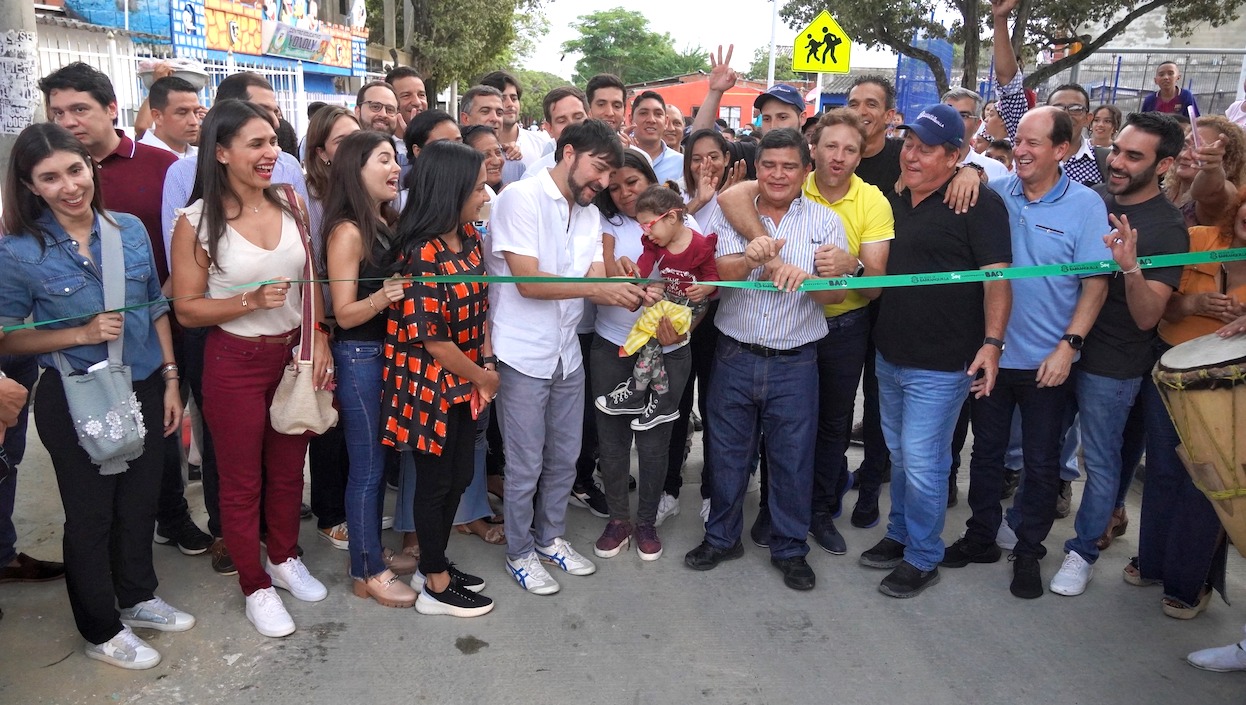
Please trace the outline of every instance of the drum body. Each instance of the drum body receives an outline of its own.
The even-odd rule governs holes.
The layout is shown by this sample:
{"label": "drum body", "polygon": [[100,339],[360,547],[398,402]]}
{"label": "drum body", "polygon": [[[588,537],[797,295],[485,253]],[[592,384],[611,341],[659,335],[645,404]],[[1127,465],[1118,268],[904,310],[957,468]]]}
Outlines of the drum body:
{"label": "drum body", "polygon": [[1235,546],[1246,557],[1246,337],[1222,339],[1213,333],[1176,346],[1162,356],[1153,371],[1153,378],[1181,440],[1177,452],[1197,487],[1208,497]]}

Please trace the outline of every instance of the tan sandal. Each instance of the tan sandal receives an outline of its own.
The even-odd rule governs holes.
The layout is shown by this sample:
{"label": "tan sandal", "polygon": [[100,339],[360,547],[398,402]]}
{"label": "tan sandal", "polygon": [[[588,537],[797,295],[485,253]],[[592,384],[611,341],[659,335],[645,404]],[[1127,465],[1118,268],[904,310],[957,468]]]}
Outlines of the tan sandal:
{"label": "tan sandal", "polygon": [[1166,597],[1162,598],[1162,610],[1165,615],[1175,619],[1186,620],[1192,619],[1207,609],[1210,603],[1212,592],[1208,587],[1200,596],[1198,601],[1194,606],[1189,606],[1174,598]]}
{"label": "tan sandal", "polygon": [[1133,557],[1125,567],[1122,572],[1122,578],[1127,583],[1139,587],[1144,587],[1159,584],[1161,581],[1157,579],[1147,579],[1142,577],[1138,563],[1138,557]]}
{"label": "tan sandal", "polygon": [[464,535],[476,535],[487,543],[494,545],[501,545],[506,543],[504,524],[492,523],[483,518],[464,524],[454,525],[457,532]]}
{"label": "tan sandal", "polygon": [[365,599],[370,597],[383,606],[395,608],[409,608],[413,606],[418,595],[410,586],[403,582],[389,569],[379,574],[364,580],[357,579],[353,580],[353,591],[356,596]]}

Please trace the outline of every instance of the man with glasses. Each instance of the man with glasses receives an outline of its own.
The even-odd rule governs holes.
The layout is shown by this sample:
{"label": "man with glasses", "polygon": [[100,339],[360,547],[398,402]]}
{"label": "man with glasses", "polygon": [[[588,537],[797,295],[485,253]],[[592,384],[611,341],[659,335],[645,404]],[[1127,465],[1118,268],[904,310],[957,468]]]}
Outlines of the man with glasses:
{"label": "man with glasses", "polygon": [[397,126],[399,107],[397,93],[391,85],[383,81],[373,81],[362,86],[357,95],[355,113],[361,125],[366,129],[374,130],[389,134],[393,134]]}
{"label": "man with glasses", "polygon": [[961,166],[980,167],[987,181],[1005,178],[1009,175],[1007,169],[999,162],[972,149],[970,137],[976,134],[982,122],[981,116],[982,99],[978,93],[963,87],[954,87],[943,95],[942,102],[956,110],[963,121],[965,138],[961,150]]}

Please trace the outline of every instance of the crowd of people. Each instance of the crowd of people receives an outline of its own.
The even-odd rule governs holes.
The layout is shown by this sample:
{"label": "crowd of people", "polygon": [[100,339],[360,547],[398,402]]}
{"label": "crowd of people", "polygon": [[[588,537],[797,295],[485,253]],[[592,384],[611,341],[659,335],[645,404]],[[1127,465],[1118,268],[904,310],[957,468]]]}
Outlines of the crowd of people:
{"label": "crowd of people", "polygon": [[[17,326],[0,339],[0,469],[0,582],[65,579],[86,656],[128,669],[152,668],[161,656],[131,629],[191,630],[196,618],[158,597],[151,542],[209,556],[217,574],[238,576],[246,617],[263,636],[282,637],[297,629],[277,588],[302,601],[322,601],[330,590],[301,561],[299,517],[314,513],[320,537],[349,553],[348,581],[355,596],[429,615],[481,616],[494,608],[483,581],[448,558],[454,531],[504,547],[506,571],[523,591],[546,596],[598,567],[568,539],[567,507],[579,506],[606,520],[591,555],[660,560],[662,522],[677,514],[691,428],[700,423],[705,451],[698,499],[705,537],[683,560],[701,572],[742,555],[747,485],[758,472],[762,497],[750,534],[791,590],[815,588],[809,542],[836,556],[849,550],[836,522],[856,488],[848,522],[861,529],[879,524],[882,487],[891,483],[885,538],[859,554],[860,565],[885,571],[880,592],[911,599],[940,580],[940,571],[1011,558],[1017,598],[1084,593],[1100,556],[1129,523],[1125,499],[1142,452],[1148,458],[1138,551],[1122,572],[1130,585],[1162,584],[1161,611],[1179,620],[1198,616],[1225,582],[1226,534],[1178,458],[1178,439],[1149,373],[1162,351],[1199,336],[1246,332],[1246,261],[1142,269],[1141,257],[1246,246],[1246,135],[1224,116],[1185,117],[1189,98],[1166,63],[1153,109],[1125,115],[1069,83],[1036,106],[1009,45],[1013,0],[993,0],[995,101],[958,87],[908,120],[896,120],[895,87],[883,76],[856,77],[844,106],[811,117],[799,90],[779,84],[756,98],[757,127],[744,136],[715,118],[737,78],[719,49],[704,102],[689,120],[653,90],[634,94],[608,73],[543,96],[543,133],[521,127],[521,82],[505,71],[491,72],[463,94],[457,116],[430,106],[421,75],[404,66],[359,89],[353,108],[313,104],[305,140],[283,146],[279,99],[263,76],[243,71],[220,81],[205,112],[195,86],[168,75],[149,91],[150,128],[137,138],[115,128],[118,105],[109,76],[81,62],[41,78],[48,119],[20,133],[4,183],[4,236],[0,238],[0,325]],[[36,431],[50,454],[65,510],[64,565],[15,553],[11,516],[32,388]],[[103,463],[86,438],[113,435],[115,418],[84,422],[73,392],[99,370],[125,368],[140,448]],[[805,286],[820,279],[984,270],[1108,260],[1120,271],[889,289]],[[339,422],[320,435],[278,432],[272,402],[292,362],[310,350],[312,387],[334,397]],[[194,524],[184,495],[180,431],[187,403],[204,421],[197,433],[208,531]],[[1076,476],[1087,478],[1058,570],[1045,582],[1040,568],[1055,518],[1069,515]],[[946,509],[960,501],[956,476],[970,425],[969,520],[959,540],[944,545]],[[1190,655],[1191,664],[1214,670],[1246,670],[1246,652],[1237,644]],[[850,471],[847,459],[858,389],[864,389],[862,466]],[[635,512],[629,498],[633,445],[638,459]],[[302,505],[304,466],[310,456],[311,506]],[[387,485],[396,492],[394,517],[384,516]],[[383,529],[401,532],[401,546],[384,546]]]}

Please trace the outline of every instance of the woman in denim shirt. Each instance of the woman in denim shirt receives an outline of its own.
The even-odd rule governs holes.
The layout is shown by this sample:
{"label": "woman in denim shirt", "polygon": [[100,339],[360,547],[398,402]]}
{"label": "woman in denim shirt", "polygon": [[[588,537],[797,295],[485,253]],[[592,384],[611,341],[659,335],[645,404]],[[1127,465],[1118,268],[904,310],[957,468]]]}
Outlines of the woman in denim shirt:
{"label": "woman in denim shirt", "polygon": [[[87,151],[68,130],[49,123],[30,126],[17,137],[4,187],[6,235],[0,242],[0,325],[20,324],[28,317],[51,323],[11,332],[0,341],[0,354],[36,354],[44,370],[36,392],[36,427],[54,465],[65,513],[64,550],[69,598],[78,630],[87,641],[86,656],[127,669],[148,669],[160,663],[160,654],[129,629],[134,626],[169,631],[190,630],[196,619],[154,596],[157,580],[152,561],[152,539],[163,459],[163,440],[180,425],[182,409],[168,319],[146,230],[135,216],[103,210],[98,174]],[[77,372],[108,359],[107,342],[124,335],[123,362],[130,366],[146,429],[143,454],[120,473],[103,475],[80,444],[65,441],[77,436],[53,353],[60,351]],[[100,227],[105,218],[120,227],[125,274],[125,305],[138,307],[123,313],[104,313]]]}

